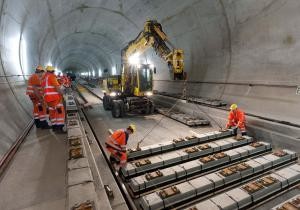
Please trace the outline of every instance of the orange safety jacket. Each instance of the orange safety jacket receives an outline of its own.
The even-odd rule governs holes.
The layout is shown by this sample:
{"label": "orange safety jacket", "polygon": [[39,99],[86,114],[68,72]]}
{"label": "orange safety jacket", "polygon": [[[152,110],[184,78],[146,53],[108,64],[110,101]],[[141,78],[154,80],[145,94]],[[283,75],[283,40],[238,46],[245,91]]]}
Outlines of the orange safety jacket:
{"label": "orange safety jacket", "polygon": [[245,114],[242,110],[238,109],[235,112],[231,111],[230,112],[228,118],[228,122],[226,126],[228,128],[233,127],[231,126],[236,126],[242,130],[245,130]]}
{"label": "orange safety jacket", "polygon": [[116,131],[108,138],[108,140],[106,142],[106,146],[111,148],[120,152],[126,152],[126,145],[127,143],[125,130],[121,129]]}
{"label": "orange safety jacket", "polygon": [[38,74],[36,73],[35,73],[31,75],[28,81],[28,87],[27,85],[26,96],[27,94],[30,98],[34,99],[38,97],[34,91],[34,87],[36,87],[41,97],[43,94],[43,92],[41,86],[41,79],[40,79]]}
{"label": "orange safety jacket", "polygon": [[44,95],[44,98],[45,102],[50,102],[58,100],[60,100],[62,96],[61,95],[58,91],[57,93],[56,87],[60,86],[59,85],[59,84],[55,75],[55,74],[47,72],[42,82],[42,86]]}

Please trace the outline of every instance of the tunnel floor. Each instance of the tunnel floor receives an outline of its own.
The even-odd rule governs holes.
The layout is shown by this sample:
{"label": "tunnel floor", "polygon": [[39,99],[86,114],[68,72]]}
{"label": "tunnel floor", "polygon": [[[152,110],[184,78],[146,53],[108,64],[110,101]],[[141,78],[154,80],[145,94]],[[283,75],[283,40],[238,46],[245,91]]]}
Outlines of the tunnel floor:
{"label": "tunnel floor", "polygon": [[42,210],[52,210],[54,209],[61,210],[65,209],[66,195],[66,162],[67,158],[65,134],[56,135],[49,130],[40,130],[33,127],[6,170],[0,182],[0,204],[1,210]]}

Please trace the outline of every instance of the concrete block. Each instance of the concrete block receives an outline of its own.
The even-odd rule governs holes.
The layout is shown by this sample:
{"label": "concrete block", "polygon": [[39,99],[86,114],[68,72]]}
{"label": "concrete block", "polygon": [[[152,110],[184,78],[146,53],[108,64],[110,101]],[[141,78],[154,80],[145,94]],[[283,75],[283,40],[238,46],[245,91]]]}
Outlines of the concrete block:
{"label": "concrete block", "polygon": [[83,137],[81,136],[83,135],[80,127],[76,127],[78,128],[69,128],[68,131],[68,139],[79,138]]}
{"label": "concrete block", "polygon": [[130,180],[129,185],[131,189],[133,192],[137,192],[145,189],[146,187],[146,185],[144,176],[137,176],[139,177],[135,177]]}
{"label": "concrete block", "polygon": [[263,166],[264,170],[268,169],[272,167],[272,161],[266,159],[262,157],[258,157],[260,158],[255,158],[255,161],[259,163]]}
{"label": "concrete block", "polygon": [[193,208],[188,208],[184,209],[187,210],[194,209],[193,207],[195,207],[195,209],[196,210],[220,210],[220,208],[214,203],[210,200],[206,200],[202,202],[197,204],[192,207]]}
{"label": "concrete block", "polygon": [[236,160],[241,158],[241,154],[236,151],[234,150],[236,149],[231,149],[233,150],[224,151],[224,153],[228,156],[231,161]]}
{"label": "concrete block", "polygon": [[89,182],[93,182],[93,179],[92,174],[90,168],[79,168],[81,169],[76,169],[68,171],[68,186],[70,186],[79,184]]}
{"label": "concrete block", "polygon": [[143,209],[144,210],[148,210],[163,209],[164,207],[163,201],[157,193],[155,192],[142,197],[140,201],[140,204]]}
{"label": "concrete block", "polygon": [[89,167],[88,159],[86,158],[77,158],[79,159],[74,159],[68,160],[68,170],[71,170],[76,169]]}
{"label": "concrete block", "polygon": [[[206,144],[209,145],[211,149],[213,152],[217,152],[221,150],[221,147],[217,144],[214,142],[210,142]],[[209,153],[211,153],[210,151]]]}
{"label": "concrete block", "polygon": [[300,179],[300,172],[295,171],[289,168],[284,168],[280,170],[275,172],[275,174],[276,174],[282,177],[287,179],[289,183],[289,185],[293,183],[298,182]]}
{"label": "concrete block", "polygon": [[187,175],[188,175],[192,174],[196,172],[200,172],[202,168],[202,164],[197,160],[192,161],[188,162],[187,162],[183,164],[180,164],[179,166],[185,169]]}
{"label": "concrete block", "polygon": [[255,159],[253,160],[250,160],[245,162],[246,164],[250,166],[253,170],[254,173],[264,170],[264,166],[262,164],[264,163],[260,163],[254,160],[257,160]]}
{"label": "concrete block", "polygon": [[189,183],[196,189],[197,195],[201,195],[214,189],[214,183],[206,178],[207,177],[198,177],[198,178],[190,180]]}
{"label": "concrete block", "polygon": [[71,209],[74,205],[82,203],[88,200],[92,201],[96,201],[97,199],[94,184],[91,182],[87,183],[84,183],[77,185],[72,186],[67,188],[68,198],[68,209]]}
{"label": "concrete block", "polygon": [[[180,155],[175,151],[173,152],[165,153],[165,154],[160,156],[161,160],[163,161],[162,165],[166,166],[172,164],[180,162],[182,159]],[[151,162],[152,164],[152,161]]]}
{"label": "concrete block", "polygon": [[221,150],[224,150],[232,147],[233,146],[232,143],[229,142],[225,140],[220,140],[213,142],[219,146]]}
{"label": "concrete block", "polygon": [[281,183],[281,187],[284,188],[288,186],[289,184],[288,179],[285,178],[276,174],[277,173],[273,173],[271,174],[270,175],[270,176],[280,181]]}
{"label": "concrete block", "polygon": [[161,167],[163,166],[163,158],[162,160],[161,155],[157,155],[159,156],[155,156],[147,158],[145,159],[147,159],[152,163],[145,165],[137,166],[137,163],[141,161],[143,160],[134,161],[134,166],[136,170],[136,172],[148,171],[149,170]]}
{"label": "concrete block", "polygon": [[290,166],[289,167],[289,168],[297,172],[300,172],[300,165],[298,164],[294,164]]}
{"label": "concrete block", "polygon": [[183,183],[176,185],[177,189],[181,192],[179,193],[174,195],[163,199],[164,205],[166,207],[171,206],[172,204],[187,200],[188,199],[196,196],[196,190],[191,184],[187,182],[183,182]]}
{"label": "concrete block", "polygon": [[235,189],[229,191],[224,194],[226,194],[235,201],[238,205],[239,209],[243,208],[251,204],[252,203],[251,196],[243,190],[239,188],[235,188]]}
{"label": "concrete block", "polygon": [[213,197],[210,200],[213,202],[223,210],[236,210],[238,209],[238,205],[237,204],[234,200],[224,193],[221,194]]}
{"label": "concrete block", "polygon": [[243,148],[244,147],[237,147],[239,148],[235,148],[234,150],[239,153],[241,157],[245,157],[248,156],[248,152],[249,154],[248,150]]}
{"label": "concrete block", "polygon": [[213,181],[214,187],[215,189],[220,187],[223,186],[224,186],[225,182],[224,184],[224,180],[222,176],[221,178],[217,173],[212,173],[210,174],[204,176],[204,177],[211,181],[212,183]]}

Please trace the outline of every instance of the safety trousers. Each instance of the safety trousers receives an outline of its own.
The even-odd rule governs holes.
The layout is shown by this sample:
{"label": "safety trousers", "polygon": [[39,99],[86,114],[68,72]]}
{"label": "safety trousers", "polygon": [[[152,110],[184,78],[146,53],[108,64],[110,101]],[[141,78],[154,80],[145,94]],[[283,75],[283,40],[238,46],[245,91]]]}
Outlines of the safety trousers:
{"label": "safety trousers", "polygon": [[39,100],[34,98],[31,98],[31,100],[33,104],[33,115],[36,127],[43,127],[48,126],[47,120],[47,116],[45,104],[39,102]]}
{"label": "safety trousers", "polygon": [[64,106],[62,100],[63,99],[58,99],[60,100],[50,101],[52,102],[47,102],[48,107],[49,111],[49,117],[53,128],[58,127],[63,127],[65,123],[65,111]]}
{"label": "safety trousers", "polygon": [[127,153],[125,152],[118,151],[111,147],[107,147],[107,149],[116,160],[120,161],[120,165],[125,165],[127,161]]}

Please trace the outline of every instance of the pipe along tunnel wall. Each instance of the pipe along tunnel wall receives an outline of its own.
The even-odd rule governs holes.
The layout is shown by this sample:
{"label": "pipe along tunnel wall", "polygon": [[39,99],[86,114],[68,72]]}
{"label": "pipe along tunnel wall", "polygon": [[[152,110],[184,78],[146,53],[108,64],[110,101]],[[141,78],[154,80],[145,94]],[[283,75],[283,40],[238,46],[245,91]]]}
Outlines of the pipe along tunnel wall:
{"label": "pipe along tunnel wall", "polygon": [[[296,93],[296,86],[300,83],[299,58],[299,14],[300,2],[296,0],[252,0],[248,1],[202,0],[179,0],[155,1],[137,0],[125,1],[89,0],[79,1],[57,0],[1,0],[0,5],[0,109],[1,113],[0,122],[0,159],[5,154],[17,138],[30,119],[31,103],[24,94],[26,76],[5,77],[5,75],[31,74],[37,64],[51,64],[61,70],[72,70],[77,73],[94,72],[97,77],[104,69],[117,73],[120,68],[120,50],[138,34],[147,18],[157,19],[172,42],[176,47],[185,49],[185,67],[189,81],[187,93],[192,95],[207,96],[237,103],[247,112],[293,123],[300,124],[300,98]],[[144,59],[156,65],[158,72],[155,76],[154,88],[160,91],[173,92],[182,92],[182,83],[170,81],[167,65],[150,50],[145,54]],[[298,131],[292,131],[284,126],[279,127],[285,131],[281,135],[292,135],[296,140],[300,136]],[[277,126],[263,124],[272,130],[277,129],[277,133],[281,133]],[[257,123],[249,118],[250,129]],[[196,82],[215,82],[221,84],[198,83]],[[234,81],[246,85],[233,85]],[[276,138],[278,142],[284,141],[280,137]],[[269,132],[270,136],[274,139],[274,135]],[[256,128],[253,132],[260,132]],[[254,84],[267,84],[259,86]],[[185,107],[188,111],[189,105]]]}

